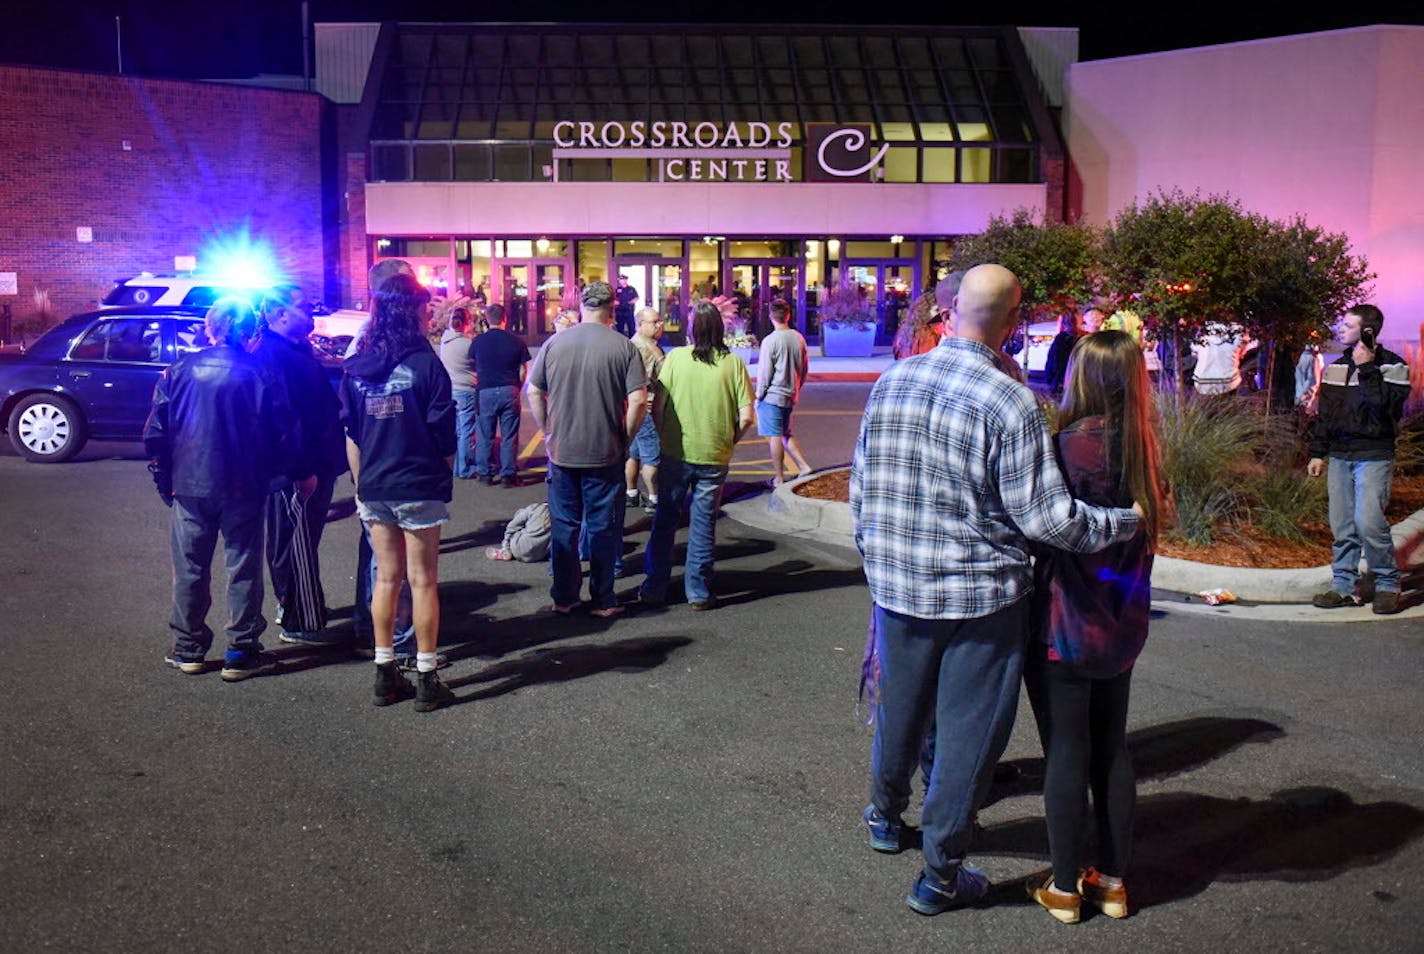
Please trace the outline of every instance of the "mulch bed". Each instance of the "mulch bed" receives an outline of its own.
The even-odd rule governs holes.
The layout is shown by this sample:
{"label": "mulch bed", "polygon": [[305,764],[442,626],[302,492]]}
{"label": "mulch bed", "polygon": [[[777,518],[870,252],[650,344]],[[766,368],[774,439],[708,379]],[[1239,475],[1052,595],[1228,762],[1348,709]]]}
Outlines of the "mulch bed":
{"label": "mulch bed", "polygon": [[[1223,566],[1259,568],[1305,568],[1327,565],[1331,559],[1331,535],[1327,525],[1303,525],[1308,542],[1287,541],[1268,536],[1256,528],[1248,525],[1236,528],[1221,528],[1212,546],[1193,547],[1165,535],[1158,550],[1164,556]],[[1395,523],[1424,508],[1424,475],[1395,476],[1387,515],[1391,522]],[[840,470],[821,475],[796,487],[793,492],[809,498],[845,502],[849,500],[849,470]]]}

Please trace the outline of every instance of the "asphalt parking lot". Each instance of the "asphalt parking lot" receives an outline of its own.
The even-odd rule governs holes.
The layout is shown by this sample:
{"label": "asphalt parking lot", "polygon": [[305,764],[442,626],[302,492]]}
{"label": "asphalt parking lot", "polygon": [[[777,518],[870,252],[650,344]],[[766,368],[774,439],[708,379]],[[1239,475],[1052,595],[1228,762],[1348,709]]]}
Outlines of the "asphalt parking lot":
{"label": "asphalt parking lot", "polygon": [[[441,561],[446,677],[461,703],[432,714],[369,705],[370,664],[338,653],[283,648],[279,673],[233,685],[164,668],[169,574],[163,509],[135,446],[95,444],[70,465],[37,466],[0,454],[0,617],[6,651],[0,698],[0,950],[131,951],[344,950],[716,951],[1055,950],[1087,944],[1098,950],[1417,951],[1424,932],[1424,733],[1418,715],[1424,671],[1424,634],[1415,620],[1285,625],[1182,613],[1164,601],[1136,673],[1130,729],[1140,794],[1131,919],[1061,926],[1024,898],[1020,880],[1046,866],[1037,744],[1025,704],[1007,754],[1022,778],[994,791],[973,856],[997,884],[989,905],[926,919],[900,902],[919,865],[915,852],[889,857],[869,851],[858,818],[866,799],[869,734],[855,701],[868,598],[853,551],[785,539],[727,520],[718,527],[719,609],[695,614],[683,606],[610,622],[549,617],[545,568],[483,559],[511,511],[542,493],[537,481],[514,491],[459,482]],[[817,466],[847,461],[866,385],[813,385],[798,416],[802,439]],[[321,547],[328,602],[348,627],[357,526],[339,505]],[[766,475],[764,442],[741,446],[729,492],[749,495]],[[636,559],[647,537],[647,517],[630,513],[626,549]]]}

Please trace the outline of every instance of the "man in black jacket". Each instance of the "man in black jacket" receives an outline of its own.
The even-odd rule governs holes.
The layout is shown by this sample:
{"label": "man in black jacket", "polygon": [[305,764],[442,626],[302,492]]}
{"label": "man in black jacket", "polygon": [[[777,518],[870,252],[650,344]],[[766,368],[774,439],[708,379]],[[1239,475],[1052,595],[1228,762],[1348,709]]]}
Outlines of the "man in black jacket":
{"label": "man in black jacket", "polygon": [[165,662],[187,674],[203,673],[213,634],[205,620],[211,604],[210,567],[219,532],[223,537],[228,579],[228,646],[222,671],[224,681],[238,681],[268,671],[259,638],[267,623],[263,616],[263,509],[268,494],[289,468],[296,432],[285,388],[248,350],[257,329],[257,318],[247,300],[226,297],[214,305],[206,315],[206,328],[213,347],[183,356],[164,372],[156,387],[143,437],[160,495],[173,509],[170,538],[173,567],[173,608],[170,626],[175,642]]}
{"label": "man in black jacket", "polygon": [[1337,327],[1337,337],[1346,351],[1324,370],[1319,394],[1319,413],[1310,441],[1309,476],[1317,477],[1328,470],[1329,512],[1333,537],[1332,588],[1312,598],[1316,608],[1335,608],[1362,604],[1355,591],[1362,549],[1376,583],[1372,609],[1377,615],[1399,612],[1400,578],[1385,509],[1389,500],[1397,429],[1409,391],[1409,368],[1401,357],[1377,344],[1384,317],[1376,306],[1363,303],[1348,310]]}
{"label": "man in black jacket", "polygon": [[328,647],[340,641],[325,633],[327,611],[320,576],[318,548],[337,477],[346,470],[339,401],[326,371],[315,358],[309,337],[314,328],[312,310],[296,285],[281,285],[272,289],[262,303],[263,328],[254,353],[285,386],[301,438],[282,486],[268,497],[266,512],[266,553],[272,586],[277,602],[281,642]]}

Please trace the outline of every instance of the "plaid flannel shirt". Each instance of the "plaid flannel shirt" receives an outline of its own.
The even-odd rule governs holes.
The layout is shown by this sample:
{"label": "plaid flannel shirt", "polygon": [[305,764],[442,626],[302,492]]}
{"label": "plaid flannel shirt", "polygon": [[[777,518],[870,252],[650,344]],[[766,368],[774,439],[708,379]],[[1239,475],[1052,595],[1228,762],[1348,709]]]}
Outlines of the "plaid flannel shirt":
{"label": "plaid flannel shirt", "polygon": [[855,452],[849,493],[857,542],[874,602],[884,609],[921,618],[958,619],[985,617],[1032,593],[1029,540],[1076,552],[1093,552],[1134,535],[1140,523],[1134,511],[1086,505],[1070,496],[1057,464],[1050,436],[1033,393],[998,370],[994,353],[980,342],[948,337],[930,352],[897,363],[879,379],[868,400]]}

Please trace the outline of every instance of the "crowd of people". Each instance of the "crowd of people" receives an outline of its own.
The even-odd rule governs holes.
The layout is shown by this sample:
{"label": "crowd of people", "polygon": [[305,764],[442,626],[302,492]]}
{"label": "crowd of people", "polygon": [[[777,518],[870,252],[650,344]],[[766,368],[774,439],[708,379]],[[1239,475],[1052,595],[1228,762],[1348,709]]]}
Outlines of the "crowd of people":
{"label": "crowd of people", "polygon": [[[612,619],[634,607],[661,607],[670,595],[675,529],[690,512],[683,589],[692,610],[713,610],[716,515],[735,446],[753,425],[768,442],[775,484],[810,469],[790,424],[808,369],[806,343],[774,301],[756,375],[727,347],[722,312],[709,300],[692,308],[686,345],[665,352],[657,311],[619,312],[633,301],[599,279],[582,286],[578,314],[562,314],[533,360],[496,305],[482,315],[489,329],[469,340],[478,317],[457,312],[436,348],[427,337],[431,300],[404,262],[386,260],[371,271],[372,309],[334,392],[310,349],[311,311],[295,286],[276,288],[257,312],[238,298],[219,301],[205,317],[212,347],[178,359],[158,383],[144,437],[157,487],[172,512],[173,603],[167,664],[189,675],[208,669],[211,559],[220,536],[226,556],[229,617],[221,678],[236,682],[267,671],[262,647],[265,553],[283,642],[330,646],[317,550],[337,477],[350,470],[361,524],[355,601],[356,635],[375,659],[374,703],[434,711],[455,698],[440,678],[439,544],[456,477],[516,481],[521,390],[548,449],[547,501],[519,509],[491,560],[549,561],[551,613]],[[976,816],[1012,730],[1021,684],[1026,685],[1045,757],[1044,799],[1053,872],[1027,885],[1029,896],[1062,923],[1078,922],[1085,901],[1112,917],[1127,917],[1135,785],[1125,739],[1132,672],[1146,641],[1155,543],[1167,517],[1149,365],[1130,328],[1068,329],[1056,434],[1004,348],[1016,324],[1021,287],[1005,267],[987,264],[948,277],[915,305],[902,356],[872,387],[855,447],[849,493],[855,533],[873,604],[864,673],[875,703],[870,803],[862,812],[872,849],[899,853],[912,843],[905,820],[915,767],[927,770],[920,824],[924,865],[905,902],[927,916],[982,899],[990,881],[967,862]],[[1361,550],[1375,576],[1375,612],[1398,612],[1399,578],[1383,513],[1409,368],[1376,341],[1384,319],[1376,307],[1356,305],[1341,322],[1342,358],[1324,369],[1309,474],[1328,474],[1336,559],[1333,585],[1316,606],[1354,606]],[[643,505],[653,520],[634,605],[616,597],[626,508]],[[1090,816],[1096,854],[1085,855]]]}

